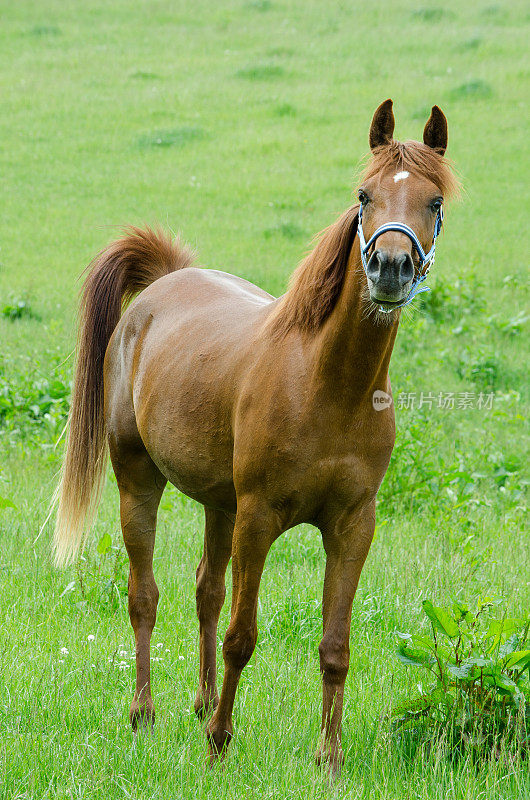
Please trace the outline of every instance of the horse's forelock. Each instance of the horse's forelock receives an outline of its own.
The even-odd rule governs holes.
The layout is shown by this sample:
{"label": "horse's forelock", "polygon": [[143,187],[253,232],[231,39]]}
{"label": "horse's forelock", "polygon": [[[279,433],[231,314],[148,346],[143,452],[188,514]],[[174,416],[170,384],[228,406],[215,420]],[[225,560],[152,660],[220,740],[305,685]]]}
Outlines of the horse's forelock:
{"label": "horse's forelock", "polygon": [[449,160],[425,144],[411,140],[403,142],[393,140],[388,144],[374,149],[360,179],[364,181],[383,173],[392,168],[425,177],[437,186],[445,198],[458,195],[460,185]]}

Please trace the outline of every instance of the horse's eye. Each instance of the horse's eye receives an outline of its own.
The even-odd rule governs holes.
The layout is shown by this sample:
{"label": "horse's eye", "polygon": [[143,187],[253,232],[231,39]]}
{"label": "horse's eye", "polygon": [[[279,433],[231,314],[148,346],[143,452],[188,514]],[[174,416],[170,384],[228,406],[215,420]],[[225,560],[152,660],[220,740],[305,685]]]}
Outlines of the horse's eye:
{"label": "horse's eye", "polygon": [[433,213],[435,213],[439,211],[443,203],[443,198],[437,198],[431,202],[430,207]]}
{"label": "horse's eye", "polygon": [[363,190],[359,190],[358,193],[358,198],[361,204],[365,204],[369,202],[369,198]]}

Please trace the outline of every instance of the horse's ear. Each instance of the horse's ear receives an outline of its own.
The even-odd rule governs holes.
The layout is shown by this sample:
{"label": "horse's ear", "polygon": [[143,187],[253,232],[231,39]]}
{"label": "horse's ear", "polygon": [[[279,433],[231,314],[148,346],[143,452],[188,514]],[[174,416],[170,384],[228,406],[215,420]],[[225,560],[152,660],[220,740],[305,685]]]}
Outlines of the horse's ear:
{"label": "horse's ear", "polygon": [[430,147],[443,156],[447,148],[448,140],[448,130],[447,119],[439,107],[436,105],[432,107],[431,115],[425,126],[423,134],[423,140],[426,145]]}
{"label": "horse's ear", "polygon": [[389,144],[392,140],[395,123],[394,117],[392,109],[393,103],[392,99],[386,99],[377,109],[374,114],[370,128],[369,139],[370,148],[373,150],[380,146]]}

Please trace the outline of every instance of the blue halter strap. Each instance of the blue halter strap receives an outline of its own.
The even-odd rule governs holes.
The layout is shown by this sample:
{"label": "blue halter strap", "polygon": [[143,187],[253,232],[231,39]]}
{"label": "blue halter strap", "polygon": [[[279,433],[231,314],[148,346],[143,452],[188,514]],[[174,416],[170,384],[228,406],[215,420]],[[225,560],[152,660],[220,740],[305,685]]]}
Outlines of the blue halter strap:
{"label": "blue halter strap", "polygon": [[394,309],[403,307],[409,304],[417,294],[431,290],[427,287],[420,285],[426,278],[435,258],[436,239],[440,232],[443,220],[443,206],[438,211],[435,222],[432,244],[430,249],[426,254],[414,230],[404,223],[400,222],[391,222],[381,225],[374,233],[366,243],[362,226],[362,217],[363,207],[361,203],[358,214],[358,231],[362,264],[368,278],[367,269],[368,264],[367,254],[379,236],[389,231],[395,231],[405,234],[411,241],[418,255],[420,263],[418,272],[414,277],[411,288],[406,298],[389,308],[379,306],[379,310],[384,313],[391,313]]}

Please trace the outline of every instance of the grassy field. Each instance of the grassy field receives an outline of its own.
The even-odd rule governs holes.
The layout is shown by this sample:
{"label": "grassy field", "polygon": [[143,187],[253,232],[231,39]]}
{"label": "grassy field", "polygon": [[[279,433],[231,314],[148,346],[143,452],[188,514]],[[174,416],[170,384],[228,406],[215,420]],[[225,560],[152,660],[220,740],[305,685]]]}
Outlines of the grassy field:
{"label": "grassy field", "polygon": [[[68,3],[63,0],[0,0],[2,214],[0,218],[0,688],[0,798],[278,798],[491,799],[530,797],[528,762],[450,762],[441,750],[409,752],[391,732],[387,716],[393,705],[416,693],[418,677],[395,659],[395,630],[414,630],[421,623],[421,600],[504,596],[509,614],[527,613],[530,602],[529,548],[524,523],[526,385],[524,203],[528,158],[525,107],[528,12],[522,0],[492,4],[491,0],[349,3],[332,0],[222,0]],[[377,532],[354,605],[344,730],[345,769],[334,787],[314,765],[321,704],[318,652],[324,556],[318,532],[306,526],[283,535],[271,550],[262,584],[258,646],[242,678],[235,711],[236,735],[224,769],[205,770],[205,737],[191,710],[198,668],[198,630],[194,607],[194,574],[202,543],[202,509],[169,488],[164,496],[159,517],[155,571],[161,595],[153,644],[157,735],[132,741],[127,718],[133,683],[133,639],[126,608],[127,562],[121,549],[116,484],[110,475],[91,545],[77,568],[57,573],[50,561],[49,527],[35,543],[60,465],[61,445],[54,449],[68,407],[78,274],[121,224],[162,221],[197,247],[202,264],[235,272],[278,294],[313,236],[348,206],[374,108],[388,96],[394,98],[398,138],[419,138],[431,105],[438,102],[449,118],[450,152],[466,188],[462,200],[448,209],[431,286],[421,310],[403,320],[391,367],[394,396],[415,392],[415,408],[397,408],[399,434],[393,461],[380,493]],[[473,408],[419,407],[421,393],[473,392]],[[478,408],[480,394],[494,394],[490,408]],[[221,616],[220,640],[227,624],[228,601]]]}

